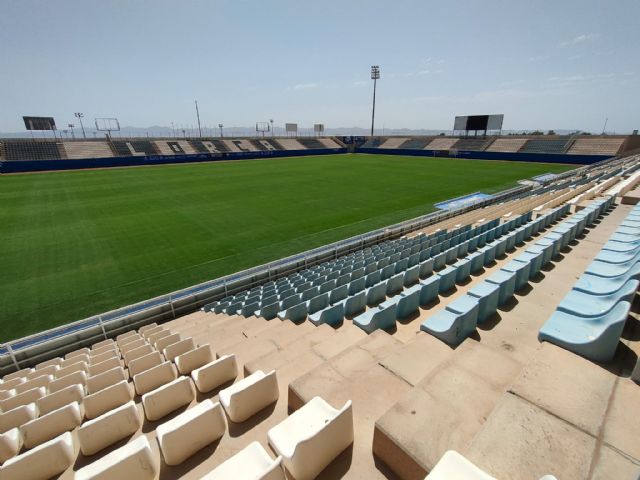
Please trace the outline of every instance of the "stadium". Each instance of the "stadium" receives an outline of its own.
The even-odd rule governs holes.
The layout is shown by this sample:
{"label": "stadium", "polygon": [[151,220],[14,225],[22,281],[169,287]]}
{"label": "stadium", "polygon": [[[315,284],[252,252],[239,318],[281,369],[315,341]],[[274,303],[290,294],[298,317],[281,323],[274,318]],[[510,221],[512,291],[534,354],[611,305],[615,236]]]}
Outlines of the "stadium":
{"label": "stadium", "polygon": [[[452,130],[381,129],[376,118],[376,87],[385,80],[385,68],[374,64],[366,74],[373,91],[366,129],[331,129],[320,123],[260,121],[246,129],[202,126],[198,101],[194,103],[197,125],[141,133],[112,115],[73,113],[78,122],[60,130],[58,116],[20,116],[25,131],[0,135],[0,286],[0,479],[217,479],[309,480],[313,479],[490,480],[640,479],[640,420],[633,414],[640,403],[640,321],[637,295],[640,279],[640,136],[636,133],[599,132],[508,129],[511,114],[473,114],[456,99],[446,110]],[[318,88],[302,84],[292,93]],[[333,104],[339,118],[346,110]]]}

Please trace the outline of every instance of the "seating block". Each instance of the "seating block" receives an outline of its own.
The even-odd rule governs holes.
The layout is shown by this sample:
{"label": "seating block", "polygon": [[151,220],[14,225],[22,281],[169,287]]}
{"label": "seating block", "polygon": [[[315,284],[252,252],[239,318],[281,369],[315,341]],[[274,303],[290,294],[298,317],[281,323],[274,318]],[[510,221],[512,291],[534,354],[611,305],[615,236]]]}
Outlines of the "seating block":
{"label": "seating block", "polygon": [[170,361],[166,361],[161,364],[146,370],[134,376],[133,381],[137,395],[142,395],[156,389],[162,385],[169,383],[177,378],[177,372],[175,366]]}
{"label": "seating block", "polygon": [[31,389],[39,387],[47,387],[50,382],[55,378],[51,375],[42,375],[37,377],[18,385],[14,389],[15,393],[19,394]]}
{"label": "seating block", "polygon": [[83,386],[86,384],[87,379],[87,375],[85,371],[78,371],[71,374],[58,379],[53,381],[49,384],[48,389],[49,393],[53,393],[72,385],[79,384]]}
{"label": "seating block", "polygon": [[146,436],[142,435],[131,442],[113,451],[96,461],[78,470],[75,475],[74,480],[100,480],[123,479],[150,480],[155,480],[159,473],[160,468],[159,459],[155,458],[150,445]]}
{"label": "seating block", "polygon": [[19,427],[26,448],[33,448],[77,427],[82,423],[82,416],[79,404],[73,401],[72,403],[30,421]]}
{"label": "seating block", "polygon": [[95,393],[86,396],[83,403],[85,411],[86,418],[91,419],[95,418],[106,412],[122,405],[133,399],[133,392],[131,386],[127,381],[124,380],[117,383]]}
{"label": "seating block", "polygon": [[142,419],[134,401],[129,401],[121,406],[107,412],[91,420],[84,422],[78,431],[78,437],[80,444],[80,448],[84,456],[92,455],[112,445],[117,442],[134,434],[142,425]]}
{"label": "seating block", "polygon": [[226,430],[226,422],[222,408],[219,403],[207,399],[172,419],[158,426],[156,430],[156,436],[166,464],[171,465],[178,465],[182,463],[198,451],[222,437]]}
{"label": "seating block", "polygon": [[9,459],[15,457],[19,452],[23,444],[22,437],[18,428],[13,428],[0,435],[0,463],[4,463]]}
{"label": "seating block", "polygon": [[326,467],[343,451],[353,443],[354,434],[353,429],[353,417],[351,401],[347,401],[341,409],[335,409],[319,397],[314,397],[305,405],[268,431],[269,443],[273,448],[283,459],[283,463],[292,476],[298,480],[309,480],[315,478]]}
{"label": "seating block", "polygon": [[192,338],[190,337],[169,345],[163,350],[163,354],[166,359],[172,362],[177,356],[187,352],[196,348],[196,345]]}
{"label": "seating block", "polygon": [[81,372],[86,372],[88,367],[88,363],[84,361],[81,361],[62,367],[56,371],[56,379],[59,379],[65,376],[67,376],[73,373],[83,371]]}
{"label": "seating block", "polygon": [[130,351],[123,355],[125,366],[128,366],[129,363],[137,358],[139,358],[155,351],[153,347],[149,344],[147,344]]}
{"label": "seating block", "polygon": [[26,405],[34,402],[38,399],[46,395],[46,387],[37,387],[35,388],[0,401],[0,408],[3,412],[7,412],[16,408],[20,406]]}
{"label": "seating block", "polygon": [[20,426],[34,419],[38,416],[38,411],[36,403],[28,403],[30,404],[21,405],[0,414],[0,433],[4,433],[12,429]]}
{"label": "seating block", "polygon": [[225,480],[232,478],[239,480],[259,479],[262,480],[285,480],[285,476],[282,467],[282,457],[277,457],[274,461],[259,442],[255,441],[218,466],[212,471],[200,479],[203,480]]}
{"label": "seating block", "polygon": [[71,433],[67,432],[57,437],[6,461],[0,470],[0,480],[23,480],[52,478],[57,476],[69,468],[75,460],[75,450]]}
{"label": "seating block", "polygon": [[92,394],[104,389],[121,381],[130,379],[128,373],[121,367],[116,367],[112,369],[87,379],[86,388],[87,394]]}
{"label": "seating block", "polygon": [[73,384],[56,392],[42,397],[35,401],[40,415],[44,415],[71,403],[76,402],[82,404],[85,394],[85,388],[80,384]]}
{"label": "seating block", "polygon": [[174,361],[177,367],[178,371],[181,375],[189,375],[192,371],[205,365],[213,361],[214,359],[213,353],[209,344],[206,344],[190,350],[175,357]]}
{"label": "seating block", "polygon": [[220,391],[218,395],[220,401],[231,421],[235,423],[243,422],[264,408],[277,401],[279,394],[277,379],[275,369],[266,374],[261,370],[257,371],[228,387]]}
{"label": "seating block", "polygon": [[148,393],[142,394],[142,403],[144,407],[145,415],[148,420],[153,421],[158,420],[169,414],[179,408],[187,405],[195,398],[195,392],[193,382],[190,377],[181,376],[171,382],[160,387]]}
{"label": "seating block", "polygon": [[115,357],[111,357],[98,363],[91,364],[88,368],[88,376],[95,376],[105,372],[114,368],[122,367],[122,362],[119,358]]}

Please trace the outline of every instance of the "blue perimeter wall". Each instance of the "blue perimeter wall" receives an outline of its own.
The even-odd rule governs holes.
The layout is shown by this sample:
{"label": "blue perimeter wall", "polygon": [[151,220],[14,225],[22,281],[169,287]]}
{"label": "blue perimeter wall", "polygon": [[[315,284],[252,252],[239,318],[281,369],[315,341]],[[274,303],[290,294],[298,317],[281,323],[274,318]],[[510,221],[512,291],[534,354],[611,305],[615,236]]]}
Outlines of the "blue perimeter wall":
{"label": "blue perimeter wall", "polygon": [[467,159],[490,160],[513,161],[548,163],[571,164],[587,165],[592,164],[612,157],[605,155],[579,155],[557,154],[519,153],[468,151],[459,150],[454,156],[447,151],[404,149],[357,148],[356,153],[383,154],[417,156],[425,156],[446,157]]}
{"label": "blue perimeter wall", "polygon": [[132,166],[140,166],[187,163],[225,161],[249,159],[303,156],[347,153],[347,148],[339,148],[331,149],[316,149],[281,151],[233,152],[217,154],[203,153],[199,154],[179,155],[132,156],[122,157],[97,158],[74,160],[63,159],[51,160],[42,160],[8,161],[0,162],[0,173],[16,173],[42,171],[67,170]]}

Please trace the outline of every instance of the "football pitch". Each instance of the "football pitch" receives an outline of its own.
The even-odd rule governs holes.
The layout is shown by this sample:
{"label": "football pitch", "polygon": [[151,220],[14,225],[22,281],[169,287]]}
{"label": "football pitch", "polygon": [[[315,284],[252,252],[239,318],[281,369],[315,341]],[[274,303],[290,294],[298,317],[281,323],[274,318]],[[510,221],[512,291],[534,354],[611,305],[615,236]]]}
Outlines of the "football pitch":
{"label": "football pitch", "polygon": [[0,176],[0,343],[182,288],[433,211],[433,203],[477,191],[492,193],[514,186],[518,180],[549,172],[560,173],[574,167],[563,165],[356,154],[161,166]]}

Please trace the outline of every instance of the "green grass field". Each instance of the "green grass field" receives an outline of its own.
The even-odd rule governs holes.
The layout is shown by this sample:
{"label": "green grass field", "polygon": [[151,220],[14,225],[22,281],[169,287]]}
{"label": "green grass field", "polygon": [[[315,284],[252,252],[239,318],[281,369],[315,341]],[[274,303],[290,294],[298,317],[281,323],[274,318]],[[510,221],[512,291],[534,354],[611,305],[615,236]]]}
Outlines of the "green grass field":
{"label": "green grass field", "polygon": [[475,191],[496,192],[515,185],[516,180],[544,173],[567,171],[570,166],[376,155],[335,155],[325,156],[151,167],[0,176],[0,343],[95,314],[172,291],[432,211],[433,203]]}

